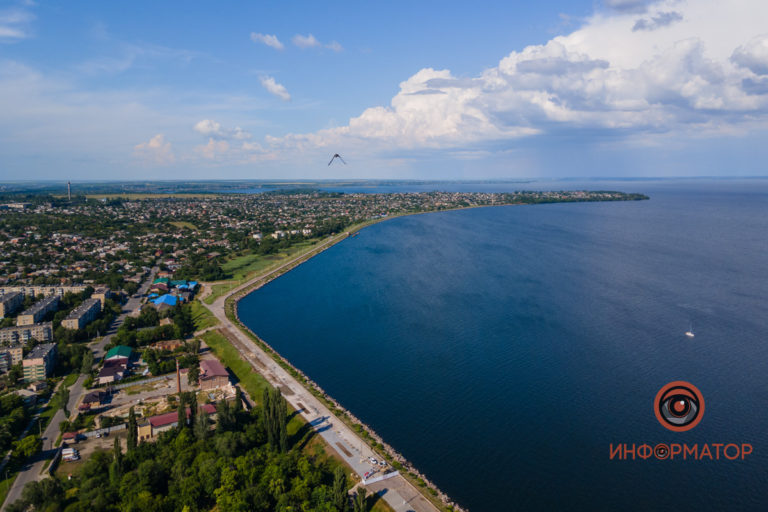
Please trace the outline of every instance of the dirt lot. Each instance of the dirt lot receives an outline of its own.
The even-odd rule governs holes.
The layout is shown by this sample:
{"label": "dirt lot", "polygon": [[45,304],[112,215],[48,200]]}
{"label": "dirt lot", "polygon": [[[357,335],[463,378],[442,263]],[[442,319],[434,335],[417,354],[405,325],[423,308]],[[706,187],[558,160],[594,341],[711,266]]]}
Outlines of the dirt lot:
{"label": "dirt lot", "polygon": [[76,448],[79,451],[81,459],[78,461],[69,462],[61,461],[56,471],[57,476],[64,479],[69,475],[73,475],[77,474],[85,461],[98,449],[109,451],[113,449],[115,437],[120,439],[121,447],[124,453],[127,448],[127,431],[112,432],[109,436],[98,438],[92,438],[74,443],[68,443],[68,447]]}

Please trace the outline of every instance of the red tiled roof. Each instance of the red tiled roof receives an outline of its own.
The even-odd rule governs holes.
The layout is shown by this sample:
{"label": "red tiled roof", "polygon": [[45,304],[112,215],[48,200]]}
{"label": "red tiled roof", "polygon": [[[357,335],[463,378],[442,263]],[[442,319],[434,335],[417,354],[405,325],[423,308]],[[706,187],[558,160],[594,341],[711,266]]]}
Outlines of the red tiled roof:
{"label": "red tiled roof", "polygon": [[[150,417],[149,421],[153,428],[161,427],[167,425],[178,422],[178,411],[168,413]],[[189,417],[189,409],[187,409],[187,417]]]}
{"label": "red tiled roof", "polygon": [[[167,413],[150,417],[149,422],[153,428],[157,428],[178,422],[178,411],[177,411]],[[216,414],[216,408],[214,404],[204,404],[199,408],[208,414]],[[188,419],[190,415],[190,408],[186,407],[186,415]]]}

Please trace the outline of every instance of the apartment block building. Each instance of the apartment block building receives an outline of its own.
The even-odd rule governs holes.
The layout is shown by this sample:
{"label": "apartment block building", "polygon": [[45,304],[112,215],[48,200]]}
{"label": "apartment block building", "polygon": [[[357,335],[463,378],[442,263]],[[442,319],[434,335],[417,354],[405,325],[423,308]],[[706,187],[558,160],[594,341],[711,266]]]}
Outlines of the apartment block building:
{"label": "apartment block building", "polygon": [[52,343],[36,345],[34,348],[22,361],[23,365],[24,377],[25,382],[32,382],[45,379],[51,372],[55,364],[56,348],[56,344]]}
{"label": "apartment block building", "polygon": [[13,313],[22,305],[24,297],[22,293],[14,291],[0,294],[0,319]]}
{"label": "apartment block building", "polygon": [[57,310],[60,302],[60,297],[57,295],[51,295],[39,301],[26,310],[19,314],[17,321],[17,326],[31,325],[40,322],[48,312]]}
{"label": "apartment block building", "polygon": [[6,346],[25,343],[32,339],[42,342],[47,342],[51,341],[53,332],[52,327],[52,322],[46,322],[29,325],[10,327],[0,329],[0,345]]}
{"label": "apartment block building", "polygon": [[71,311],[67,317],[63,320],[61,324],[64,328],[71,329],[80,329],[84,327],[89,323],[98,317],[102,309],[101,302],[99,299],[91,298],[84,300],[78,307]]}

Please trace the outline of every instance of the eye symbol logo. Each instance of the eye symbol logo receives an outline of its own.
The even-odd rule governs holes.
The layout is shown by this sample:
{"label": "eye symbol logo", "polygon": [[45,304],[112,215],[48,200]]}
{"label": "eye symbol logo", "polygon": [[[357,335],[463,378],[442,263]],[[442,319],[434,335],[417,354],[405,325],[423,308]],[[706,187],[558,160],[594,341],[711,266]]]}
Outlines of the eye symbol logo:
{"label": "eye symbol logo", "polygon": [[674,381],[661,388],[655,397],[654,406],[654,412],[661,425],[672,431],[679,432],[687,431],[695,427],[701,421],[704,411],[704,401],[701,392],[693,385],[684,381]]}

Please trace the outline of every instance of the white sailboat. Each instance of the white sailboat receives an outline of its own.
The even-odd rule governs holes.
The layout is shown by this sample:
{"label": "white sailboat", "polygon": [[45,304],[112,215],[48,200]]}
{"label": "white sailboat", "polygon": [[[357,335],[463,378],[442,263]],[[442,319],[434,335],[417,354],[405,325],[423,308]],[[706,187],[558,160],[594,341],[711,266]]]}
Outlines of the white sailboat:
{"label": "white sailboat", "polygon": [[688,338],[693,338],[695,335],[693,331],[692,322],[689,326],[689,330],[685,332],[685,336],[690,337]]}

